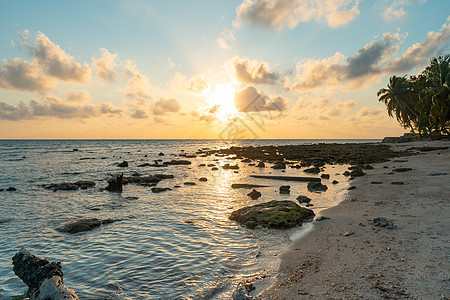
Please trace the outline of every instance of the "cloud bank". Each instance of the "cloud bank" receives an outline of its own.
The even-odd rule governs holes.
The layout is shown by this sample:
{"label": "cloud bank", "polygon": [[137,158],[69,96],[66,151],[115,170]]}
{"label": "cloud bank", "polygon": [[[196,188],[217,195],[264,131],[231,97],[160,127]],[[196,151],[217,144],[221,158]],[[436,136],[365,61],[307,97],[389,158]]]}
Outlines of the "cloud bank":
{"label": "cloud bank", "polygon": [[286,98],[281,96],[277,96],[272,98],[267,95],[263,93],[259,93],[255,87],[251,86],[246,87],[235,94],[234,102],[236,107],[239,112],[249,112],[272,111],[285,111],[287,108],[289,100]]}

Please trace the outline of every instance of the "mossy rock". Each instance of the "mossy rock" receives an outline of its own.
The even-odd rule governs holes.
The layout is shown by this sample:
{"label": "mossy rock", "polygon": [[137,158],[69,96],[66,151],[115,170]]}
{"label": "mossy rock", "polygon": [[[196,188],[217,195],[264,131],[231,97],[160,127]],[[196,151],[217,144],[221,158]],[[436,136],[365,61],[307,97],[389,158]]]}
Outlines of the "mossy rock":
{"label": "mossy rock", "polygon": [[291,201],[278,201],[274,200],[266,203],[263,203],[252,206],[242,208],[231,213],[229,220],[234,220],[248,228],[252,229],[258,226],[260,227],[281,229],[294,227],[302,224],[302,221],[315,215],[313,211],[299,206],[299,205]]}

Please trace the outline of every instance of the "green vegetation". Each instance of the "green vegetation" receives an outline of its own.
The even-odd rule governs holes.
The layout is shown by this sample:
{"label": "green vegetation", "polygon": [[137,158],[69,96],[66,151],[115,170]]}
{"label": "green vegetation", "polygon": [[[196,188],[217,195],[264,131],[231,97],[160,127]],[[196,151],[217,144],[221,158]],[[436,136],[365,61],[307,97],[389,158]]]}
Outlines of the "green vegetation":
{"label": "green vegetation", "polygon": [[380,89],[377,94],[379,101],[383,102],[387,107],[387,112],[390,117],[395,117],[400,124],[405,128],[410,128],[412,132],[421,135],[433,135],[449,134],[450,128],[450,55],[446,55],[432,58],[429,65],[419,75],[415,76],[405,77],[391,76],[386,88]]}

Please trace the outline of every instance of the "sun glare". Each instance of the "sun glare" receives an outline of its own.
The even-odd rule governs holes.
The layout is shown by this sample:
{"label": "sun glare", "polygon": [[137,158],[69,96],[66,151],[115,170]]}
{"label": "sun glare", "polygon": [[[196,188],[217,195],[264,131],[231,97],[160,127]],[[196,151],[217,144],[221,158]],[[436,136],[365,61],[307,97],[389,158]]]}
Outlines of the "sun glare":
{"label": "sun glare", "polygon": [[230,82],[225,84],[217,84],[214,89],[207,95],[206,99],[209,105],[210,105],[209,112],[213,114],[221,121],[226,121],[232,118],[237,114],[237,110],[234,102],[234,98],[236,90]]}

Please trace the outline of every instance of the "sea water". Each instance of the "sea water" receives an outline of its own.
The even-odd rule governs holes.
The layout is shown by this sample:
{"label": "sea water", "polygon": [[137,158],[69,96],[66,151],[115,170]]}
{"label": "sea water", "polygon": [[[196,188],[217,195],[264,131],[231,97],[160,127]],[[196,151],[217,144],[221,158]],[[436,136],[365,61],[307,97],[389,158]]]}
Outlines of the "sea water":
{"label": "sea water", "polygon": [[[316,212],[335,205],[342,199],[342,193],[348,186],[348,179],[341,174],[348,166],[326,166],[326,172],[332,176],[323,182],[330,188],[321,194],[310,193],[303,182],[287,182],[250,178],[250,174],[304,176],[302,169],[287,168],[285,173],[269,168],[259,168],[225,157],[210,156],[189,158],[191,165],[173,165],[163,168],[136,166],[158,160],[186,159],[179,154],[193,154],[200,148],[218,149],[232,146],[305,144],[321,142],[369,142],[365,140],[241,140],[237,141],[199,140],[1,140],[0,145],[0,188],[16,187],[17,191],[0,191],[0,299],[9,299],[13,296],[23,294],[28,289],[13,272],[11,257],[23,246],[32,253],[49,260],[62,262],[65,284],[76,292],[80,299],[229,299],[236,285],[245,279],[270,278],[277,272],[278,255],[287,248],[293,237],[301,235],[301,227],[288,230],[248,229],[228,219],[232,211],[242,207],[272,200],[293,200],[300,194],[310,196]],[[151,188],[132,184],[125,185],[122,194],[103,190],[111,176],[122,172],[127,177],[136,172],[145,175],[161,173],[174,175],[174,179],[166,179],[158,183],[158,187],[167,187],[172,189],[161,193],[152,193]],[[119,221],[91,231],[71,235],[58,231],[62,225],[81,218],[115,219]],[[85,190],[67,191],[46,190],[42,185],[54,183],[75,182],[80,180],[94,181],[96,186]],[[230,188],[233,183],[249,183],[269,186],[257,189],[263,194],[258,200],[252,200],[246,195],[251,190]],[[239,172],[220,168],[226,163],[239,163]],[[281,185],[291,185],[291,195],[280,195],[278,191]],[[220,169],[215,171],[208,167],[199,167],[200,164],[214,164]],[[116,165],[126,159],[130,166],[122,169]],[[185,186],[183,182],[196,182],[194,186]],[[198,181],[202,177],[207,177],[207,182]],[[334,179],[338,180],[339,184],[331,185]]]}

